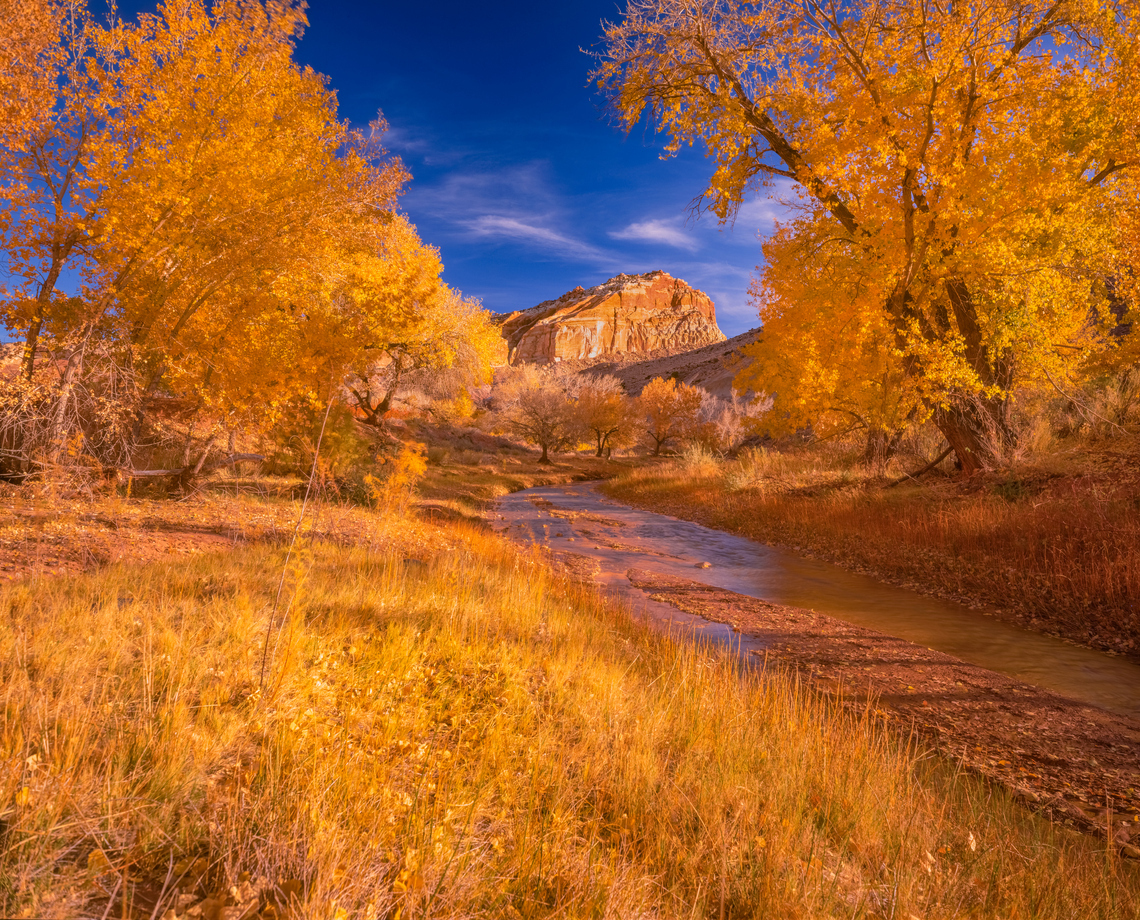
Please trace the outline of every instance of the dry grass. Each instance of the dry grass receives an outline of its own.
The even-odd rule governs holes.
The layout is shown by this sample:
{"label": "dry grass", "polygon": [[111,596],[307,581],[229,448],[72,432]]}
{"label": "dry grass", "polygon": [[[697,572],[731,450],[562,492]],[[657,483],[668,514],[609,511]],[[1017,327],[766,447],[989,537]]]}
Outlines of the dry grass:
{"label": "dry grass", "polygon": [[936,477],[891,488],[833,451],[805,450],[794,454],[755,450],[732,462],[693,455],[669,464],[635,470],[605,486],[612,496],[766,542],[784,544],[930,592],[996,608],[1031,626],[1097,647],[1134,654],[1140,653],[1140,487],[1136,451],[1118,445],[1115,452],[1104,450],[1066,468],[1031,467],[959,481]]}
{"label": "dry grass", "polygon": [[603,460],[574,453],[556,454],[552,465],[537,464],[538,452],[504,457],[457,451],[429,464],[426,474],[417,487],[417,505],[421,513],[432,518],[478,520],[498,498],[515,491],[538,486],[608,478],[629,471],[633,466],[633,460]]}
{"label": "dry grass", "polygon": [[265,685],[260,687],[261,661],[283,556],[281,547],[254,545],[173,564],[116,565],[95,574],[28,581],[0,587],[0,915],[51,916],[315,917],[948,917],[1127,918],[1140,911],[1140,875],[1105,846],[1039,821],[1005,797],[892,740],[877,724],[834,711],[784,679],[743,673],[733,660],[650,633],[589,591],[558,581],[541,562],[479,529],[370,518],[353,511],[354,545],[303,539],[285,583],[282,621],[272,631]]}

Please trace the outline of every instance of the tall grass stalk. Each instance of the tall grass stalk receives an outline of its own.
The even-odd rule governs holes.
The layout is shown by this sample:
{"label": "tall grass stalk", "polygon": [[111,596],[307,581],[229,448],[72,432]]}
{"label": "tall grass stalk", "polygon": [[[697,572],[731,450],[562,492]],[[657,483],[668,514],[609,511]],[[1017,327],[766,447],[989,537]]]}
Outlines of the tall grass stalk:
{"label": "tall grass stalk", "polygon": [[259,677],[259,690],[264,690],[265,672],[271,635],[274,631],[274,627],[288,568],[292,555],[305,515],[315,478],[326,427],[334,399],[330,394],[315,447],[309,476],[298,516],[282,567],[266,633]]}

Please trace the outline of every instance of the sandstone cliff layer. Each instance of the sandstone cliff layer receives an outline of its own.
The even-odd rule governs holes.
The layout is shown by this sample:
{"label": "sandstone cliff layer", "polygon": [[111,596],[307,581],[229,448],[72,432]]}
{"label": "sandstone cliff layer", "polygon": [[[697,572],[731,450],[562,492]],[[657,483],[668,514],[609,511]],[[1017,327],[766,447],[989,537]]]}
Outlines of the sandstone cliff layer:
{"label": "sandstone cliff layer", "polygon": [[589,290],[578,287],[559,298],[529,309],[505,315],[499,320],[507,346],[509,363],[552,363],[557,361],[594,359],[608,355],[687,351],[726,340],[716,323],[714,303],[707,295],[662,271],[638,275],[619,275]]}

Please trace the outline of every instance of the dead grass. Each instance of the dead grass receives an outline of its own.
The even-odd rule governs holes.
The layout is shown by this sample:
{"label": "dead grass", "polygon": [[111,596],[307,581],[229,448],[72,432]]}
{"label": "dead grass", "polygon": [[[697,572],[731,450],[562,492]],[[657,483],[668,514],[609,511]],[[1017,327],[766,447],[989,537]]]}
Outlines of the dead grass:
{"label": "dead grass", "polygon": [[576,454],[555,455],[551,464],[537,464],[538,453],[500,456],[457,452],[430,464],[424,477],[417,486],[417,506],[422,514],[432,519],[479,521],[496,500],[509,493],[537,486],[562,484],[577,481],[604,479],[626,472],[634,467],[634,461],[603,460]]}
{"label": "dead grass", "polygon": [[1140,876],[1108,847],[1037,820],[1001,794],[894,740],[878,723],[837,712],[784,678],[743,673],[735,660],[650,633],[590,591],[557,580],[542,562],[483,530],[318,508],[316,541],[303,536],[287,575],[280,622],[268,622],[283,558],[281,546],[256,544],[176,562],[113,566],[79,577],[38,578],[0,587],[0,914],[13,916],[238,917],[594,916],[599,917],[1134,917],[1140,909]]}
{"label": "dead grass", "polygon": [[998,609],[1012,620],[1095,647],[1136,655],[1140,652],[1140,458],[1133,444],[1120,444],[1084,455],[1079,463],[1066,457],[1045,466],[1025,466],[1006,473],[955,480],[941,475],[887,489],[885,478],[872,476],[833,453],[806,450],[796,453],[754,451],[730,462],[692,456],[669,465],[637,469],[607,484],[606,489],[614,497],[766,542],[783,544],[924,591]]}

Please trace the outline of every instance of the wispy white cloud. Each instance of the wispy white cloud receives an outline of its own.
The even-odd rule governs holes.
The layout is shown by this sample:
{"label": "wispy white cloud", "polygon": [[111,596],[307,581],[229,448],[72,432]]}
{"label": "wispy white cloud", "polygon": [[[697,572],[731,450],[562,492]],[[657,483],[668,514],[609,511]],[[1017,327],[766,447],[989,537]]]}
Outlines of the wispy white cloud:
{"label": "wispy white cloud", "polygon": [[761,196],[754,198],[742,204],[736,216],[736,223],[756,230],[765,235],[771,233],[777,223],[790,219],[798,209],[796,185],[787,180],[779,180]]}
{"label": "wispy white cloud", "polygon": [[388,125],[380,138],[381,143],[388,149],[399,153],[412,154],[419,153],[432,149],[429,139],[406,126],[398,126]]}
{"label": "wispy white cloud", "polygon": [[602,258],[605,254],[597,248],[558,231],[515,216],[493,215],[483,215],[475,219],[466,221],[464,225],[474,236],[497,237],[523,243],[560,255],[591,259]]}
{"label": "wispy white cloud", "polygon": [[673,221],[660,219],[632,223],[622,230],[609,232],[609,236],[614,239],[646,242],[666,245],[691,251],[698,249],[701,245],[696,238],[682,229]]}

